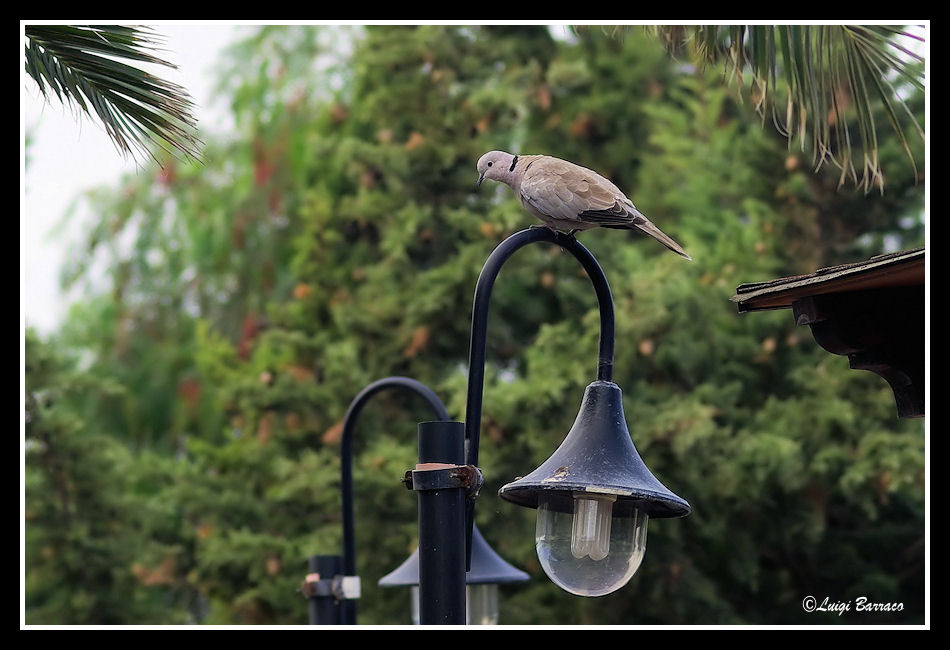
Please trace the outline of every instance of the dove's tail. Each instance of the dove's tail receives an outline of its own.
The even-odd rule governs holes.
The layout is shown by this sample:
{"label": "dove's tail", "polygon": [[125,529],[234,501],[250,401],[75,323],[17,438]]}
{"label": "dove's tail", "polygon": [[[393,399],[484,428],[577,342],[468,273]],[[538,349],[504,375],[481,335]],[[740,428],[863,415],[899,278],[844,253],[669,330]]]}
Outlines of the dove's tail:
{"label": "dove's tail", "polygon": [[674,240],[663,232],[648,219],[641,216],[641,218],[635,220],[631,225],[648,234],[674,252],[689,260],[693,258]]}

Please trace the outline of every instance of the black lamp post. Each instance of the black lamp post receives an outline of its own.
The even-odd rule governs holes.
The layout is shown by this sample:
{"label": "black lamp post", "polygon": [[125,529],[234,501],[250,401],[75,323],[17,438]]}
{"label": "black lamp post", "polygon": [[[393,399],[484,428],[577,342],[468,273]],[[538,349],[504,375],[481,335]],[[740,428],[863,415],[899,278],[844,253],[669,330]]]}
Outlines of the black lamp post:
{"label": "black lamp post", "polygon": [[[622,587],[639,567],[645,548],[646,524],[648,518],[685,516],[691,510],[688,503],[665,488],[646,467],[634,447],[624,419],[620,388],[612,382],[614,339],[614,313],[612,297],[605,274],[593,255],[572,236],[561,234],[544,227],[535,227],[514,234],[497,246],[484,265],[477,282],[474,298],[465,430],[469,445],[466,463],[477,467],[483,389],[488,312],[491,290],[503,263],[522,247],[535,242],[555,243],[570,253],[584,266],[596,292],[601,316],[597,379],[587,387],[575,424],[558,450],[534,472],[501,488],[499,495],[508,501],[538,509],[537,548],[543,568],[555,583],[572,593],[588,596],[604,595]],[[474,499],[467,501],[466,544],[471,549],[474,514]]]}
{"label": "black lamp post", "polygon": [[[376,381],[365,387],[351,402],[343,421],[341,440],[341,484],[343,539],[343,556],[312,556],[309,560],[309,573],[303,585],[303,592],[309,599],[310,624],[325,625],[356,625],[356,600],[360,594],[360,585],[356,570],[354,519],[353,511],[352,438],[358,417],[368,400],[379,392],[392,388],[407,390],[423,398],[441,422],[423,423],[419,429],[438,428],[441,424],[452,426],[445,406],[435,393],[419,381],[406,377],[388,377]],[[473,559],[472,571],[465,576],[469,585],[476,585],[469,607],[472,621],[494,623],[497,619],[497,583],[527,580],[529,576],[508,564],[488,546],[476,529],[476,536],[480,541]],[[419,552],[415,551],[397,570],[380,580],[379,584],[385,586],[419,584]]]}

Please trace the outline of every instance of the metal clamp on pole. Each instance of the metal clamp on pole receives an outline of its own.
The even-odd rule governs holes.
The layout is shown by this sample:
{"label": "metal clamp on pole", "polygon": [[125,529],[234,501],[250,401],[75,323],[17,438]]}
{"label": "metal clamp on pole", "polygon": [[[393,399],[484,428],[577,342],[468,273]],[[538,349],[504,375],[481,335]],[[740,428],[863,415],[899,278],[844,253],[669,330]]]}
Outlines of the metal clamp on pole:
{"label": "metal clamp on pole", "polygon": [[301,585],[300,591],[305,598],[319,597],[332,597],[337,601],[358,599],[361,595],[361,584],[359,576],[350,576],[336,575],[331,578],[322,578],[319,573],[309,573]]}
{"label": "metal clamp on pole", "polygon": [[408,489],[419,491],[465,488],[467,499],[476,499],[484,482],[481,470],[473,465],[457,465],[445,463],[430,462],[417,464],[415,468],[406,472],[403,481]]}
{"label": "metal clamp on pole", "polygon": [[308,572],[299,589],[300,593],[309,600],[310,625],[337,625],[348,624],[343,612],[345,603],[352,603],[361,596],[360,577],[353,575],[345,575],[341,556],[311,556],[308,561]]}
{"label": "metal clamp on pole", "polygon": [[345,576],[339,575],[333,577],[331,588],[332,593],[337,600],[352,600],[359,599],[361,595],[361,585],[359,576]]}
{"label": "metal clamp on pole", "polygon": [[332,581],[328,579],[322,579],[319,573],[310,573],[305,576],[299,591],[302,595],[307,598],[332,596]]}

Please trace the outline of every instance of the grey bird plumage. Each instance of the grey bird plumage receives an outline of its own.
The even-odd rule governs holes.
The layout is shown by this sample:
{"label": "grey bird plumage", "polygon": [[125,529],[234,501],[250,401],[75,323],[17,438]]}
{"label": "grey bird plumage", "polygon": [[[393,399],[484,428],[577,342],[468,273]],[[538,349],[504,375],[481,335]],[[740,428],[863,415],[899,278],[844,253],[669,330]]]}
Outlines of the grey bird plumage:
{"label": "grey bird plumage", "polygon": [[503,183],[511,187],[526,210],[554,230],[573,232],[599,227],[622,229],[636,229],[650,235],[671,250],[687,259],[692,259],[681,246],[657,227],[635,207],[631,200],[615,185],[595,171],[558,158],[544,155],[516,155],[501,151],[490,151],[481,156],[477,163],[478,179],[476,188],[486,179]]}

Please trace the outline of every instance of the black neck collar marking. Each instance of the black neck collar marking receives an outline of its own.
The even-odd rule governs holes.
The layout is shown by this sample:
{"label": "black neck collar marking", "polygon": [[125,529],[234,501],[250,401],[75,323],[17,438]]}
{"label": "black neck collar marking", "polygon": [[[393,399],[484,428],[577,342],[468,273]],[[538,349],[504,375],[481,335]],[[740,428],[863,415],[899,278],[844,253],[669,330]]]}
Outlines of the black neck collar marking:
{"label": "black neck collar marking", "polygon": [[509,169],[509,172],[513,172],[517,163],[518,159],[518,155],[514,155],[512,162]]}

